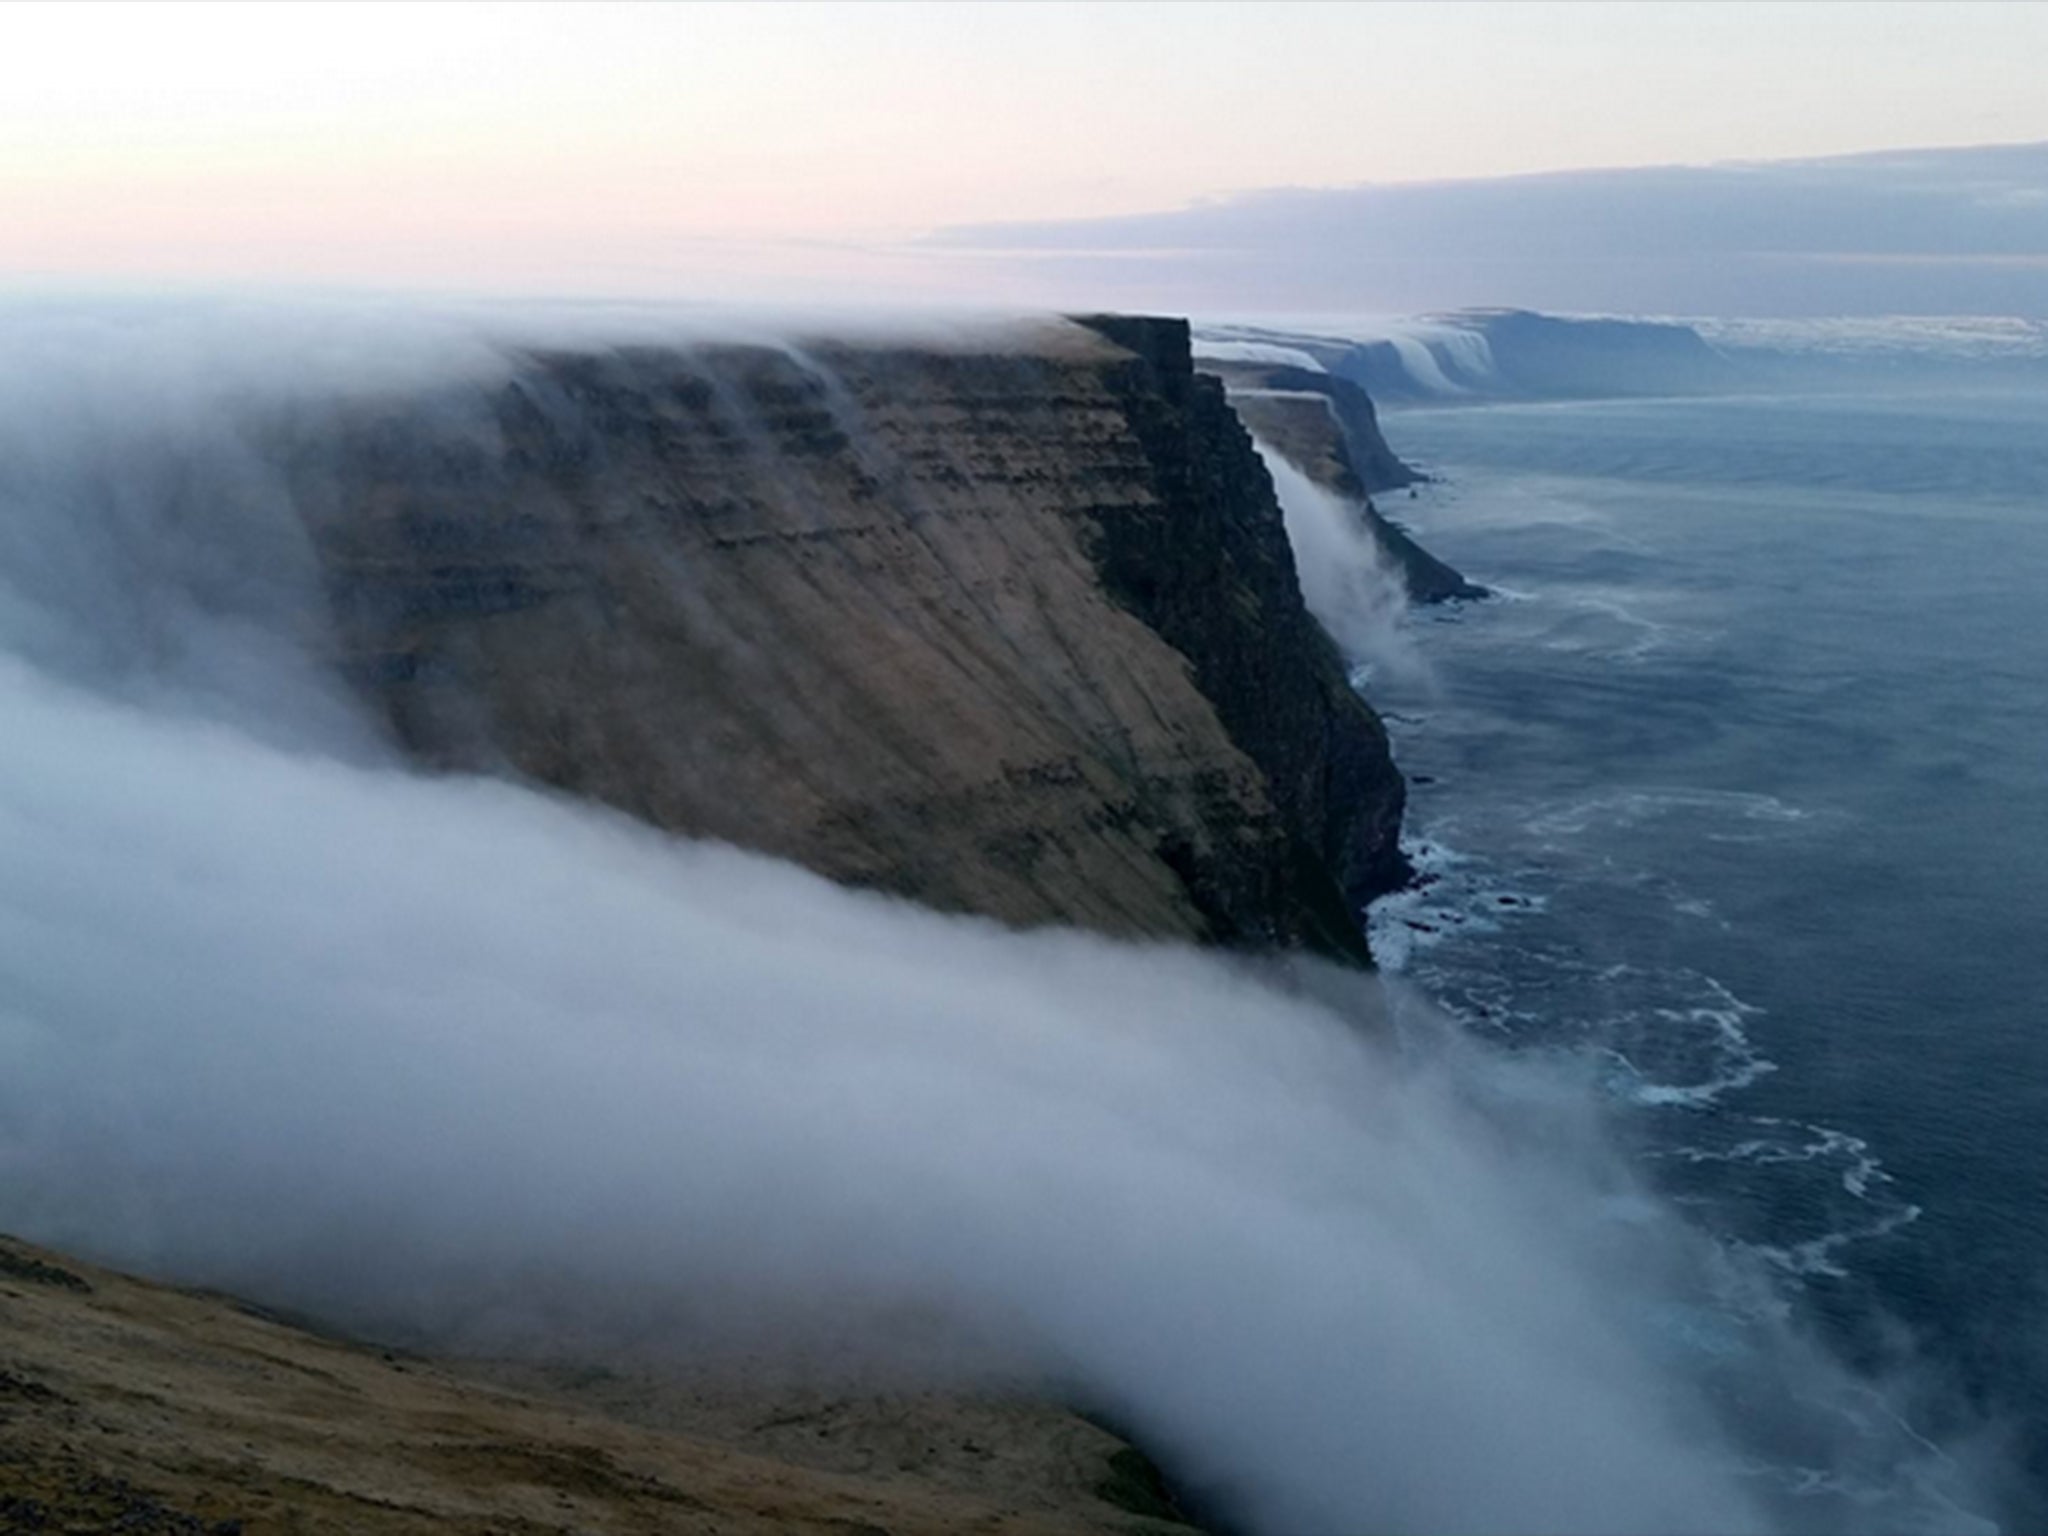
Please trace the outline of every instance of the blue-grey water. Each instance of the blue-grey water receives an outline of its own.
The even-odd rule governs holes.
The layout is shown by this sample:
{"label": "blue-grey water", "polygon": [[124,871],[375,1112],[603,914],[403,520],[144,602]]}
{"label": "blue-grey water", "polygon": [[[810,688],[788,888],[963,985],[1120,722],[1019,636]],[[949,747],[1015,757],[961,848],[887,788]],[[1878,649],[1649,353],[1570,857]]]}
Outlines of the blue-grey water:
{"label": "blue-grey water", "polygon": [[1502,597],[1410,619],[1415,662],[1370,680],[1413,785],[1410,829],[1427,884],[1378,908],[1375,933],[1388,963],[1489,1034],[1526,1049],[1564,1048],[1594,1056],[1639,1154],[1708,1229],[1776,1275],[1778,1291],[1841,1353],[1884,1382],[1911,1431],[2002,1469],[1977,1495],[2009,1530],[2048,1529],[2048,573],[2048,394],[1947,391],[1923,394],[1500,405],[1391,415],[1389,440],[1439,482],[1384,503],[1438,552]]}

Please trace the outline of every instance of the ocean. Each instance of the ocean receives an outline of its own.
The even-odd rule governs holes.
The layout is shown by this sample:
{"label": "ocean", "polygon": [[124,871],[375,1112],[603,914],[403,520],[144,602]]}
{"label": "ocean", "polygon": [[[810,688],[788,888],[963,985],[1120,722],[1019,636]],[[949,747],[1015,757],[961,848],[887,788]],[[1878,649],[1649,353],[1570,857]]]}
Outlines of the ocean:
{"label": "ocean", "polygon": [[1412,784],[1408,834],[1422,884],[1374,908],[1374,939],[1386,968],[1509,1049],[1591,1062],[1631,1151],[1732,1260],[1669,1327],[1698,1356],[1740,1355],[1760,1309],[1790,1314],[1882,1389],[1832,1410],[1870,1420],[1864,1465],[1802,1465],[1795,1446],[1770,1447],[1792,1489],[1855,1525],[2048,1529],[2048,1097],[2048,711],[2048,393],[2016,387],[1461,406],[1389,412],[1388,441],[1434,482],[1382,500],[1428,547],[1498,593],[1496,600],[1410,614],[1400,654],[1365,678]]}

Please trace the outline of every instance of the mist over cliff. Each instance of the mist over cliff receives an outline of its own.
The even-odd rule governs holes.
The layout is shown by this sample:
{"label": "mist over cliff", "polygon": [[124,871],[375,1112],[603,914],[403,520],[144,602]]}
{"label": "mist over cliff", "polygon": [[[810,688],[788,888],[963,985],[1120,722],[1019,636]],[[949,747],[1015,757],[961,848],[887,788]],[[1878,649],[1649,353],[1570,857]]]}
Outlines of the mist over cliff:
{"label": "mist over cliff", "polygon": [[[15,312],[0,362],[0,1040],[0,1224],[35,1239],[416,1344],[592,1359],[781,1351],[849,1370],[1056,1394],[1125,1423],[1205,1512],[1261,1530],[1747,1530],[1805,1518],[1756,1468],[1776,1442],[1833,1435],[1802,1403],[1867,1392],[1790,1331],[1735,1359],[1687,1343],[1703,1288],[1762,1284],[1642,1187],[1608,1143],[1591,1086],[1568,1066],[1493,1056],[1353,966],[1337,920],[1386,860],[1400,801],[1380,733],[1310,611],[1346,546],[1286,542],[1308,504],[1281,492],[1172,325],[1063,323],[828,342],[554,323],[541,341],[461,317],[234,317]],[[1203,954],[1172,938],[1259,949],[1262,960]]]}
{"label": "mist over cliff", "polygon": [[[1268,394],[1277,383],[1293,394],[1309,388],[1337,402],[1366,391],[1383,406],[1448,405],[1511,401],[1761,394],[1784,390],[1862,392],[1907,386],[1995,387],[2048,380],[2048,322],[2020,317],[1882,317],[1786,320],[1555,314],[1509,309],[1471,309],[1408,317],[1336,316],[1257,322],[1211,321],[1198,326],[1196,348],[1205,365]],[[1416,472],[1381,451],[1377,423],[1368,414],[1349,436],[1363,441],[1367,491],[1410,484]]]}

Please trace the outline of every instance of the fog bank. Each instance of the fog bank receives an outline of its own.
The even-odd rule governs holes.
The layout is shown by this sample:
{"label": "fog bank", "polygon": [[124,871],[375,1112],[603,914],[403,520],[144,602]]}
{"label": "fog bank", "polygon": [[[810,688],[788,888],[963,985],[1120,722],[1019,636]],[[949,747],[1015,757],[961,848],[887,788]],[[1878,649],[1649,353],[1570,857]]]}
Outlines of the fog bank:
{"label": "fog bank", "polygon": [[1382,555],[1358,508],[1317,484],[1265,443],[1256,446],[1272,479],[1295,559],[1304,601],[1362,682],[1378,673],[1411,681],[1427,677],[1427,667],[1400,626],[1409,606],[1405,582]]}
{"label": "fog bank", "polygon": [[[1643,1189],[1607,1144],[1593,1088],[1575,1067],[1485,1054],[1409,1000],[1389,1019],[1371,982],[1312,967],[1261,971],[1211,956],[937,916],[724,847],[691,843],[510,783],[407,772],[323,671],[320,591],[280,477],[268,472],[233,369],[173,365],[114,323],[0,368],[0,719],[0,1227],[100,1259],[298,1309],[377,1337],[442,1348],[687,1360],[776,1345],[928,1381],[1024,1386],[1115,1415],[1205,1508],[1260,1530],[1738,1531],[1801,1520],[1761,1474],[1759,1443],[1782,1438],[1830,1465],[1834,1433],[1801,1402],[1843,1390],[1844,1378],[1780,1324],[1705,1351],[1689,1318],[1731,1262]],[[299,373],[313,397],[357,375]]]}
{"label": "fog bank", "polygon": [[1123,949],[1073,934],[1018,936],[840,891],[795,870],[718,847],[690,847],[505,784],[425,780],[282,752],[233,734],[85,702],[9,668],[0,688],[15,743],[0,761],[0,974],[6,978],[2,1224],[66,1248],[314,1312],[373,1334],[456,1347],[682,1351],[833,1312],[912,1311],[948,1321],[948,1370],[1050,1378],[1121,1416],[1179,1472],[1268,1529],[1738,1529],[1754,1523],[1682,1393],[1609,1313],[1657,1268],[1658,1244],[1595,1215],[1611,1171],[1547,1144],[1557,1127],[1498,1125],[1444,1078],[1321,1007],[1191,953]]}

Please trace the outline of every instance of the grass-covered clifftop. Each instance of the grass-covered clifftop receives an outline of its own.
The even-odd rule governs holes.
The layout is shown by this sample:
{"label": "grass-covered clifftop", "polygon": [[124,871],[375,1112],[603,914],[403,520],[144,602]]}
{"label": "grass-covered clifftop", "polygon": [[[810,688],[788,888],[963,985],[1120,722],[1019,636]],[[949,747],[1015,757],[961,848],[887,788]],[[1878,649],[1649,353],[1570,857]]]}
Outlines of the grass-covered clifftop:
{"label": "grass-covered clifftop", "polygon": [[132,1532],[142,1536],[259,1536],[268,1531],[380,1536],[528,1536],[571,1529],[625,1536],[682,1533],[1006,1532],[1113,1532],[1129,1536],[1184,1532],[1141,1458],[1110,1433],[1050,1405],[720,1375],[641,1377],[621,1368],[552,1372],[424,1358],[323,1335],[220,1295],[152,1285],[0,1236],[0,1532]]}

